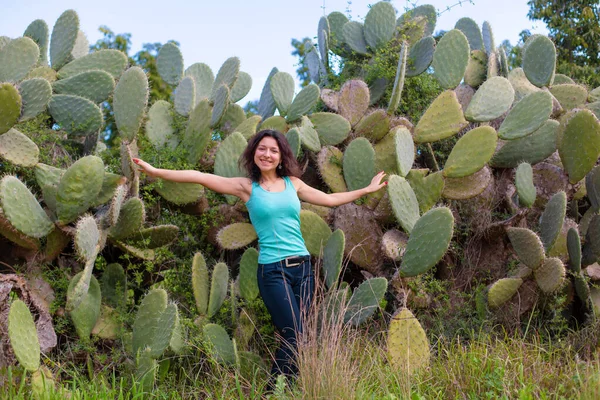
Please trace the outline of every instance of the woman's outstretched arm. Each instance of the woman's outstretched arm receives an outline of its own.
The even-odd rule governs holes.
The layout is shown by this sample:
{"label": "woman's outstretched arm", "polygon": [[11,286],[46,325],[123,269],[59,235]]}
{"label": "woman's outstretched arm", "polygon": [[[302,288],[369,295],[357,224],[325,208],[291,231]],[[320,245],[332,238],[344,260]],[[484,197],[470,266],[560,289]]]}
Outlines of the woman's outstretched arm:
{"label": "woman's outstretched arm", "polygon": [[388,182],[381,182],[385,175],[386,174],[382,171],[374,176],[371,182],[367,187],[359,189],[353,191],[327,194],[306,184],[298,178],[291,178],[297,190],[298,197],[302,200],[312,204],[330,207],[333,207],[349,203],[363,196],[377,191],[384,187]]}
{"label": "woman's outstretched arm", "polygon": [[193,170],[177,170],[159,169],[140,159],[134,157],[133,161],[140,167],[140,170],[149,176],[171,181],[185,183],[195,183],[200,184],[213,191],[223,194],[227,194],[236,196],[240,198],[244,201],[248,201],[251,191],[251,181],[247,178],[229,178]]}

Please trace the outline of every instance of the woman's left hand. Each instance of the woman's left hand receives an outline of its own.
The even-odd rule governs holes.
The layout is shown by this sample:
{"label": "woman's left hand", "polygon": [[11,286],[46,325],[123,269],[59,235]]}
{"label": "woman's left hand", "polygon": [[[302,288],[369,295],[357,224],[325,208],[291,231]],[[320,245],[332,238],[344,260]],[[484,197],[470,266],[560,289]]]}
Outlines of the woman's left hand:
{"label": "woman's left hand", "polygon": [[387,185],[387,181],[385,182],[381,182],[382,180],[385,176],[385,173],[383,170],[374,176],[371,182],[366,188],[369,194],[377,191]]}

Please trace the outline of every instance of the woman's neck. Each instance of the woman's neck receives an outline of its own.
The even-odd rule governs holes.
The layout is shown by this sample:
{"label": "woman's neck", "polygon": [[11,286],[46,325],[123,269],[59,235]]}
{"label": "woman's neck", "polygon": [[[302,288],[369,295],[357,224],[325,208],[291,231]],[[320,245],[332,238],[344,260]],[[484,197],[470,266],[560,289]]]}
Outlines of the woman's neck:
{"label": "woman's neck", "polygon": [[271,174],[267,173],[268,174],[261,174],[260,178],[260,182],[274,182],[278,180],[279,178],[279,177],[275,172]]}

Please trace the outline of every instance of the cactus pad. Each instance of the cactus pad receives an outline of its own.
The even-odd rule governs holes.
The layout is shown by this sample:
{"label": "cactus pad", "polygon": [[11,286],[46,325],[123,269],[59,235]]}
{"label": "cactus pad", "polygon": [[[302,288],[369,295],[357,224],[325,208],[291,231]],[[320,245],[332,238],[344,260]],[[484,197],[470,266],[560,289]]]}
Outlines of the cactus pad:
{"label": "cactus pad", "polygon": [[342,168],[343,153],[338,149],[332,146],[324,146],[317,156],[317,165],[321,176],[323,180],[333,192],[347,192],[347,187],[343,177]]}
{"label": "cactus pad", "polygon": [[49,29],[47,24],[44,20],[38,19],[29,24],[24,33],[23,36],[31,38],[34,42],[38,45],[40,54],[37,65],[48,65],[48,58],[49,34]]}
{"label": "cactus pad", "polygon": [[85,135],[96,134],[103,127],[103,114],[99,107],[91,101],[83,97],[72,95],[53,95],[48,105],[48,110],[56,122],[66,131],[71,134],[78,135]]}
{"label": "cactus pad", "polygon": [[392,317],[388,331],[387,338],[387,349],[392,365],[397,368],[410,374],[412,372],[428,365],[430,358],[430,352],[429,343],[426,334],[418,320],[414,316],[407,308],[402,308]]}
{"label": "cactus pad", "polygon": [[286,139],[287,139],[289,144],[292,151],[292,154],[297,158],[300,156],[301,152],[301,146],[302,144],[299,130],[296,128],[291,128],[285,135]]}
{"label": "cactus pad", "polygon": [[257,298],[259,291],[257,278],[258,264],[258,257],[259,255],[257,250],[253,248],[248,248],[242,256],[239,269],[239,287],[241,296],[248,301],[251,301]]}
{"label": "cactus pad", "polygon": [[148,292],[142,301],[138,309],[133,326],[132,346],[134,355],[141,351],[147,347],[151,346],[156,330],[160,322],[160,317],[167,307],[168,298],[167,293],[164,289],[155,289]]}
{"label": "cactus pad", "polygon": [[343,162],[343,171],[345,180],[349,190],[354,190],[363,188],[369,185],[376,172],[375,169],[375,152],[369,141],[364,138],[356,138],[348,145],[344,153]]}
{"label": "cactus pad", "polygon": [[214,93],[214,106],[212,110],[212,114],[211,118],[210,125],[213,128],[217,127],[221,122],[225,115],[229,104],[230,96],[230,90],[224,83],[218,87]]}
{"label": "cactus pad", "polygon": [[388,193],[391,205],[397,220],[405,231],[410,234],[415,224],[419,218],[419,205],[415,194],[409,183],[402,177],[395,175],[391,175],[388,180]]}
{"label": "cactus pad", "polygon": [[459,85],[465,74],[469,58],[470,49],[468,41],[465,35],[459,29],[454,29],[445,33],[436,46],[433,56],[432,66],[435,72],[434,75],[444,89],[452,89]]}
{"label": "cactus pad", "polygon": [[47,105],[52,95],[52,87],[46,79],[40,78],[33,78],[21,82],[19,85],[19,92],[22,98],[23,108],[20,119],[21,121],[30,119],[35,117],[46,110]]}
{"label": "cactus pad", "polygon": [[394,135],[395,141],[395,151],[397,163],[397,169],[400,176],[405,177],[411,169],[415,159],[415,148],[411,132],[405,126],[397,126],[399,127],[393,128],[395,131]]}
{"label": "cactus pad", "polygon": [[[587,266],[596,262],[597,262],[600,256],[600,216],[596,214],[591,219],[587,228],[585,235],[586,235],[586,240],[582,252],[582,257],[581,262],[582,266]],[[583,226],[582,229],[583,232]]]}
{"label": "cactus pad", "polygon": [[148,111],[148,121],[146,122],[145,131],[147,137],[152,144],[157,149],[163,148],[170,139],[175,131],[173,127],[173,118],[171,114],[171,106],[169,102],[162,100],[157,100]]}
{"label": "cactus pad", "polygon": [[532,231],[526,228],[508,227],[507,233],[513,247],[520,261],[531,269],[536,270],[543,262],[545,257],[543,244],[538,236]]}
{"label": "cactus pad", "polygon": [[[378,141],[385,137],[390,132],[390,124],[391,122],[389,117],[385,110],[382,109],[378,109],[364,116],[354,128],[354,132],[358,135],[363,136],[371,140]],[[350,125],[348,123],[348,129],[350,129]]]}
{"label": "cactus pad", "polygon": [[292,103],[294,92],[294,81],[292,76],[286,72],[278,72],[271,78],[270,83],[272,97],[281,115],[286,115]]}
{"label": "cactus pad", "polygon": [[4,215],[15,229],[28,236],[35,238],[40,238],[46,236],[54,227],[53,223],[48,217],[34,196],[20,180],[13,176],[5,176],[0,182],[0,204]]}
{"label": "cactus pad", "polygon": [[21,113],[22,100],[16,88],[12,85],[8,83],[0,83],[0,134],[4,133],[14,126],[18,120]]}
{"label": "cactus pad", "polygon": [[202,316],[206,315],[208,310],[209,288],[209,282],[207,265],[202,253],[198,252],[194,256],[192,264],[192,286],[197,309],[198,313]]}
{"label": "cactus pad", "polygon": [[445,207],[441,207],[432,209],[419,218],[410,234],[400,269],[401,276],[415,276],[425,272],[435,265],[443,256],[446,252],[453,234],[454,219],[450,210]]}
{"label": "cactus pad", "polygon": [[444,167],[443,173],[445,177],[454,178],[461,178],[469,176],[482,169],[484,166],[492,157],[496,148],[497,139],[497,135],[494,129],[489,126],[481,126],[470,131],[461,137],[454,146],[448,158]]}
{"label": "cactus pad", "polygon": [[211,97],[211,100],[216,101],[217,96],[217,92],[220,86],[224,85],[230,90],[232,89],[237,79],[239,74],[240,62],[239,58],[235,57],[230,57],[224,62],[217,73],[213,86]]}
{"label": "cactus pad", "polygon": [[411,47],[407,60],[406,72],[405,73],[407,77],[411,77],[419,75],[425,71],[432,63],[435,46],[435,39],[429,36],[420,40]]}
{"label": "cactus pad", "polygon": [[97,224],[94,218],[90,215],[86,215],[79,220],[76,227],[74,242],[78,256],[82,259],[88,261],[96,257],[98,250],[97,246],[100,244],[100,232]]}
{"label": "cactus pad", "polygon": [[36,43],[30,37],[21,37],[11,41],[0,49],[0,82],[6,82],[15,83],[26,77],[29,72],[36,64],[40,56],[40,51]]}
{"label": "cactus pad", "polygon": [[491,308],[495,308],[499,307],[515,295],[524,281],[520,278],[504,278],[499,280],[490,286],[488,293],[488,303]]}
{"label": "cactus pad", "polygon": [[211,285],[209,298],[207,311],[207,315],[209,318],[215,315],[221,307],[226,297],[229,278],[229,271],[227,265],[224,263],[217,263],[214,267],[211,279]]}
{"label": "cactus pad", "polygon": [[552,94],[559,102],[562,108],[566,111],[576,108],[582,107],[586,102],[588,95],[587,89],[583,86],[574,84],[562,84],[558,85],[554,85],[549,89]]}
{"label": "cactus pad", "polygon": [[52,88],[56,94],[66,94],[79,96],[88,99],[94,103],[100,103],[108,99],[115,89],[115,82],[112,76],[107,72],[99,70],[91,70],[65,79],[59,80],[53,83]]}
{"label": "cactus pad", "polygon": [[203,327],[204,336],[211,349],[212,353],[218,361],[227,364],[235,364],[235,352],[233,343],[224,328],[219,325],[210,323]]}
{"label": "cactus pad", "polygon": [[121,240],[139,232],[145,220],[145,209],[142,200],[136,197],[132,197],[124,202],[121,208],[117,224],[112,227],[109,232],[109,236],[114,239]]}
{"label": "cactus pad", "polygon": [[415,142],[419,143],[432,142],[451,137],[468,125],[468,122],[464,119],[461,106],[454,92],[448,90],[440,94],[431,104],[419,121],[415,128]]}
{"label": "cactus pad", "polygon": [[515,174],[515,184],[519,198],[519,203],[526,207],[530,207],[534,204],[536,197],[536,189],[533,182],[533,171],[530,164],[526,163],[521,163],[518,167]]}
{"label": "cactus pad", "polygon": [[550,116],[552,112],[552,96],[547,92],[543,91],[539,91],[527,95],[514,105],[502,123],[498,131],[499,137],[506,140],[513,140],[527,136],[537,130]]}
{"label": "cactus pad", "polygon": [[205,99],[209,99],[211,94],[214,82],[214,75],[210,67],[203,63],[195,63],[188,67],[185,72],[185,76],[190,76],[194,79],[195,85],[195,92],[196,104]]}
{"label": "cactus pad", "polygon": [[349,21],[343,25],[342,29],[344,42],[354,51],[360,54],[365,55],[367,54],[367,43],[364,37],[364,27],[362,23],[355,21]]}
{"label": "cactus pad", "polygon": [[276,104],[273,97],[271,90],[271,82],[272,78],[275,74],[279,72],[277,68],[273,68],[270,72],[266,80],[262,90],[258,105],[258,114],[265,120],[270,117],[272,117],[274,113],[276,108]]}
{"label": "cactus pad", "polygon": [[541,35],[532,35],[525,43],[523,47],[523,70],[529,81],[538,87],[549,86],[552,82],[554,77],[556,62],[556,49],[554,44],[548,37]]}
{"label": "cactus pad", "polygon": [[174,107],[176,112],[180,115],[187,117],[194,108],[196,104],[195,95],[196,90],[195,87],[195,82],[193,78],[189,76],[182,78],[174,92]]}
{"label": "cactus pad", "polygon": [[246,72],[240,71],[237,79],[231,89],[231,102],[235,103],[244,98],[249,92],[251,88],[252,84],[252,79],[250,75]]}
{"label": "cactus pad", "polygon": [[311,111],[317,103],[320,97],[320,93],[318,85],[313,84],[309,84],[302,89],[294,99],[291,104],[287,113],[287,119],[289,122],[293,122]]}
{"label": "cactus pad", "polygon": [[331,234],[323,251],[323,269],[324,281],[329,289],[337,283],[341,271],[345,245],[345,237],[344,233],[341,229],[337,229]]}
{"label": "cactus pad", "polygon": [[396,229],[391,229],[384,234],[381,240],[382,244],[382,250],[386,257],[390,259],[395,262],[400,262],[404,253],[408,239],[408,237],[405,233],[400,231]]}
{"label": "cactus pad", "polygon": [[437,202],[441,197],[444,187],[444,178],[442,172],[440,171],[427,175],[428,169],[411,169],[407,175],[406,178],[413,190],[418,201],[420,212],[424,213],[430,210]]}
{"label": "cactus pad", "polygon": [[365,82],[360,80],[349,80],[341,87],[338,102],[338,110],[341,115],[350,122],[352,126],[356,125],[368,109],[370,100],[369,88]]}
{"label": "cactus pad", "polygon": [[138,230],[138,232],[127,237],[128,241],[137,246],[153,249],[165,246],[176,240],[179,232],[179,227],[172,225],[160,225],[156,226]]}
{"label": "cactus pad", "polygon": [[546,258],[541,267],[534,271],[534,274],[536,282],[542,291],[547,294],[554,292],[560,288],[565,279],[566,272],[563,264],[561,260],[557,258]]}
{"label": "cactus pad", "polygon": [[455,29],[459,30],[467,37],[469,44],[471,50],[485,50],[482,33],[477,23],[473,19],[465,17],[458,20],[455,25]]}
{"label": "cactus pad", "polygon": [[173,86],[178,84],[181,80],[183,76],[183,56],[178,46],[172,42],[168,42],[161,47],[156,58],[156,67],[159,74],[164,81]]}
{"label": "cactus pad", "polygon": [[[101,297],[100,286],[97,280],[94,276],[90,276],[89,285],[88,289],[83,295],[78,305],[68,312],[72,320],[78,335],[82,340],[87,340],[91,333],[100,315],[101,307]],[[67,302],[69,304],[76,287],[80,285],[80,281],[84,279],[85,272],[81,272],[74,276],[70,282],[67,294]]]}
{"label": "cactus pad", "polygon": [[442,196],[448,199],[463,200],[472,198],[483,192],[490,183],[492,176],[490,169],[486,166],[477,172],[469,176],[462,178],[446,178],[444,181],[444,188],[442,194]]}
{"label": "cactus pad", "polygon": [[[227,177],[244,177],[245,173],[238,163],[239,159],[247,145],[246,139],[238,132],[233,132],[232,134],[226,137],[218,148],[215,158],[214,169],[214,173],[217,175]],[[231,195],[227,202],[233,203],[232,197]]]}
{"label": "cactus pad", "polygon": [[372,278],[362,282],[354,291],[348,303],[345,311],[344,320],[356,326],[360,325],[373,315],[379,306],[379,304],[386,292],[388,283],[386,279],[382,277]]}
{"label": "cactus pad", "polygon": [[575,228],[570,228],[567,234],[567,246],[569,258],[569,265],[571,269],[574,273],[580,273],[581,271],[582,254],[581,249],[581,242],[579,234]]}
{"label": "cactus pad", "polygon": [[170,344],[175,328],[176,321],[178,320],[178,308],[174,303],[170,303],[161,314],[150,344],[151,354],[152,358],[157,358],[161,356]]}
{"label": "cactus pad", "polygon": [[40,365],[40,345],[36,328],[33,318],[28,306],[22,301],[17,299],[12,302],[8,316],[8,335],[11,346],[20,364],[28,371],[33,372],[39,369]]}
{"label": "cactus pad", "polygon": [[131,67],[120,77],[119,82],[115,87],[113,99],[113,105],[115,120],[119,132],[126,140],[131,141],[135,138],[140,127],[144,116],[149,94],[148,89],[148,80],[144,71],[138,67]]}
{"label": "cactus pad", "polygon": [[566,212],[567,199],[565,192],[561,191],[552,196],[548,202],[545,209],[540,218],[540,237],[547,253],[551,249],[557,239],[562,227]]}
{"label": "cactus pad", "polygon": [[319,112],[317,113],[313,113],[309,118],[317,132],[322,145],[335,145],[341,142],[347,138],[351,128],[350,123],[343,117],[337,114],[326,112]]}
{"label": "cactus pad", "polygon": [[514,100],[514,90],[510,82],[505,77],[492,77],[482,84],[473,97],[465,112],[465,118],[470,121],[481,122],[489,121],[499,117],[507,111],[511,106]]}
{"label": "cactus pad", "polygon": [[479,50],[475,50],[471,52],[466,70],[465,69],[464,83],[474,88],[478,87],[486,80],[487,76],[487,64],[488,60],[486,55],[484,51]]}
{"label": "cactus pad", "polygon": [[83,56],[72,61],[63,67],[58,72],[58,79],[65,79],[79,74],[85,72],[93,70],[102,70],[109,73],[115,79],[119,78],[124,71],[128,62],[127,55],[120,51],[112,49],[103,49]]}
{"label": "cactus pad", "polygon": [[80,215],[86,211],[95,202],[102,187],[104,174],[104,165],[101,159],[95,156],[87,156],[80,159],[70,166],[62,176],[58,186],[57,199],[57,215],[59,220],[59,224],[65,225],[75,220]]}
{"label": "cactus pad", "polygon": [[562,120],[557,137],[557,144],[558,150],[563,166],[569,177],[569,182],[573,184],[583,179],[588,172],[594,167],[600,153],[600,123],[591,111],[587,110],[580,110],[570,115],[568,115]]}
{"label": "cactus pad", "polygon": [[123,267],[117,263],[111,263],[106,266],[101,279],[102,300],[111,307],[118,308],[125,305],[127,298],[127,278]]}
{"label": "cactus pad", "polygon": [[217,241],[223,249],[233,250],[242,248],[247,246],[256,240],[257,238],[256,232],[252,224],[246,223],[235,223],[222,228],[217,234]]}
{"label": "cactus pad", "polygon": [[365,18],[364,27],[364,32],[365,40],[370,47],[374,49],[377,49],[383,46],[391,39],[396,27],[396,14],[394,8],[390,3],[382,2],[377,2],[371,6]]}
{"label": "cactus pad", "polygon": [[59,17],[54,26],[51,37],[50,44],[50,59],[52,68],[58,70],[74,58],[72,54],[75,47],[79,32],[79,19],[77,13],[73,10],[67,10]]}
{"label": "cactus pad", "polygon": [[247,141],[255,134],[256,134],[258,125],[261,121],[262,117],[258,115],[253,115],[248,118],[241,123],[236,126],[234,130],[242,134]]}
{"label": "cactus pad", "polygon": [[322,247],[325,247],[328,240],[332,233],[331,230],[325,221],[317,214],[311,211],[301,209],[300,214],[301,232],[307,248],[310,254],[314,256],[320,256]]}
{"label": "cactus pad", "polygon": [[600,210],[600,167],[596,166],[586,175],[585,180],[585,184],[587,195],[592,207],[596,212]]}
{"label": "cactus pad", "polygon": [[[211,117],[211,108],[207,99],[204,99],[196,105],[191,113],[187,127],[183,138],[182,145],[188,149],[188,162],[195,164],[199,161],[205,152],[211,138],[212,131],[210,127]],[[150,111],[152,113],[152,107]]]}
{"label": "cactus pad", "polygon": [[39,158],[39,148],[34,142],[25,135],[15,129],[11,129],[7,132],[0,135],[0,158],[7,160],[16,165],[27,167],[35,166],[38,162]]}
{"label": "cactus pad", "polygon": [[180,205],[188,204],[197,202],[201,198],[204,193],[204,187],[199,184],[174,182],[170,181],[162,180],[160,186],[156,186],[155,189],[160,195],[168,201],[175,204]]}
{"label": "cactus pad", "polygon": [[518,166],[520,162],[526,162],[533,165],[544,160],[556,151],[556,139],[559,127],[559,122],[554,120],[546,120],[541,127],[531,134],[522,138],[508,141],[495,154],[490,163],[492,166],[502,168],[514,168]]}

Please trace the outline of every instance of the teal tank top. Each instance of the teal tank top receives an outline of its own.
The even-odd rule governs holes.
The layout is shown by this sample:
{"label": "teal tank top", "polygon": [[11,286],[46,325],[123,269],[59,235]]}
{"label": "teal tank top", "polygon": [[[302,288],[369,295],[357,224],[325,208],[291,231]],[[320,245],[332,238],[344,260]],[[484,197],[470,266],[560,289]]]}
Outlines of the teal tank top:
{"label": "teal tank top", "polygon": [[283,178],[285,183],[285,190],[281,192],[269,192],[265,190],[256,182],[252,182],[252,191],[249,199],[246,203],[250,218],[258,237],[259,247],[259,264],[273,263],[292,256],[309,255],[300,230],[300,202],[293,184],[287,176]]}

